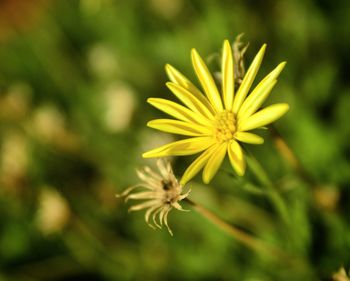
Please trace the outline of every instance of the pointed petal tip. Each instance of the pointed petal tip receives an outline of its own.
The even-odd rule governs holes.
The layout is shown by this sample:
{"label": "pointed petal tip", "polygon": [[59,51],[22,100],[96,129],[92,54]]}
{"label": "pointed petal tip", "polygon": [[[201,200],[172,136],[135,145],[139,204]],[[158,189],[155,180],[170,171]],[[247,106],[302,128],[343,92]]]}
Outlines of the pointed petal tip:
{"label": "pointed petal tip", "polygon": [[191,57],[193,61],[194,59],[199,57],[199,54],[195,48],[192,48],[191,51]]}
{"label": "pointed petal tip", "polygon": [[289,105],[286,103],[277,103],[279,104],[274,104],[267,107],[255,113],[246,119],[238,125],[240,131],[248,131],[265,126],[273,122],[274,122],[283,116],[289,109]]}
{"label": "pointed petal tip", "polygon": [[202,178],[204,183],[208,184],[214,177],[217,173],[226,155],[228,145],[226,144],[228,143],[221,143],[223,144],[218,144],[216,148],[214,149],[212,154],[209,158],[203,170]]}
{"label": "pointed petal tip", "polygon": [[264,56],[267,46],[267,45],[265,42],[260,49],[258,53],[258,55],[263,56]]}
{"label": "pointed petal tip", "polygon": [[185,186],[187,184],[188,180],[185,178],[181,178],[180,182],[179,182],[181,186]]}
{"label": "pointed petal tip", "polygon": [[282,62],[275,68],[278,69],[278,73],[282,72],[282,71],[286,65],[288,63],[285,61]]}
{"label": "pointed petal tip", "polygon": [[282,114],[281,112],[281,117],[286,114],[289,110],[290,108],[289,104],[281,104],[281,108]]}
{"label": "pointed petal tip", "polygon": [[238,142],[233,140],[228,148],[228,153],[230,162],[233,169],[236,173],[239,176],[243,176],[245,172],[246,166],[244,155],[242,148]]}
{"label": "pointed petal tip", "polygon": [[171,90],[173,88],[183,88],[182,86],[176,83],[170,81],[165,83],[166,87],[170,89]]}
{"label": "pointed petal tip", "polygon": [[284,61],[279,64],[278,65],[277,67],[283,69],[287,63],[288,62]]}
{"label": "pointed petal tip", "polygon": [[216,174],[216,173],[213,174],[209,173],[205,173],[203,169],[202,178],[203,182],[206,184],[210,184],[210,183]]}
{"label": "pointed petal tip", "polygon": [[147,103],[152,104],[152,102],[153,102],[155,98],[147,98],[146,102],[147,100]]}
{"label": "pointed petal tip", "polygon": [[284,61],[279,64],[280,65],[284,67],[287,63],[287,61]]}
{"label": "pointed petal tip", "polygon": [[289,111],[290,107],[289,104],[285,103],[281,103],[280,105],[281,111],[286,111],[282,114],[284,114]]}
{"label": "pointed petal tip", "polygon": [[263,44],[258,53],[256,54],[247,71],[240,86],[239,87],[233,103],[233,112],[237,114],[249,91],[259,70],[261,64],[265,53],[266,48],[267,44]]}
{"label": "pointed petal tip", "polygon": [[224,45],[223,43],[224,47],[228,47],[231,48],[231,45],[229,40],[227,39],[224,40]]}
{"label": "pointed petal tip", "polygon": [[158,98],[151,97],[147,99],[146,102],[151,105],[155,107],[158,107],[156,106],[157,102],[157,101],[161,100]]}
{"label": "pointed petal tip", "polygon": [[152,158],[155,156],[151,156],[153,155],[149,152],[146,152],[142,154],[142,158]]}
{"label": "pointed petal tip", "polygon": [[243,177],[245,173],[245,167],[239,167],[235,166],[234,169],[234,170],[239,177]]}
{"label": "pointed petal tip", "polygon": [[202,179],[205,184],[209,184],[211,180],[212,179],[208,177],[208,175],[203,172]]}
{"label": "pointed petal tip", "polygon": [[169,63],[165,64],[164,68],[166,73],[170,79],[171,79],[171,78],[174,72],[175,73],[176,73],[176,69],[170,64]]}
{"label": "pointed petal tip", "polygon": [[264,143],[264,139],[258,135],[252,133],[239,131],[234,136],[237,141],[250,144],[254,144],[259,145],[257,144],[262,144]]}
{"label": "pointed petal tip", "polygon": [[202,180],[205,184],[209,184],[211,179],[209,178],[208,173],[204,170],[206,169],[203,169],[202,176]]}
{"label": "pointed petal tip", "polygon": [[177,81],[176,75],[177,77],[177,71],[174,67],[167,63],[166,65],[165,63],[165,70],[166,74],[168,77],[170,81]]}
{"label": "pointed petal tip", "polygon": [[240,170],[237,169],[236,171],[237,175],[241,177],[244,176],[245,172],[245,168],[244,168]]}

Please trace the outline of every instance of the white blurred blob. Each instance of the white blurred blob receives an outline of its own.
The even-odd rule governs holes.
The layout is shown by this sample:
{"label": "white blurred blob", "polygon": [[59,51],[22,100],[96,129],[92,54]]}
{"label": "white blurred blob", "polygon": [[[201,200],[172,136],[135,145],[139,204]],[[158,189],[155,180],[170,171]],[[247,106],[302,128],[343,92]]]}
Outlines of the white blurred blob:
{"label": "white blurred blob", "polygon": [[48,105],[38,108],[34,114],[33,119],[33,126],[38,136],[49,142],[54,141],[56,137],[60,134],[64,127],[64,118],[60,112],[53,106]]}
{"label": "white blurred blob", "polygon": [[118,65],[118,61],[116,53],[109,47],[103,44],[102,42],[91,47],[88,53],[88,63],[91,70],[94,74],[101,78],[111,78],[115,77],[118,71],[119,66]]}
{"label": "white blurred blob", "polygon": [[3,138],[2,144],[1,148],[0,179],[3,184],[8,187],[16,187],[21,181],[25,176],[27,172],[28,162],[28,146],[26,138],[21,134],[11,132],[13,133],[6,134]]}
{"label": "white blurred blob", "polygon": [[105,107],[103,118],[105,128],[112,133],[116,133],[122,131],[128,127],[132,118],[135,109],[136,101],[135,93],[133,89],[127,84],[123,82],[113,82],[107,89],[103,94],[104,100],[104,109]]}
{"label": "white blurred blob", "polygon": [[4,96],[0,97],[0,118],[6,119],[15,120],[22,118],[28,113],[29,109],[30,97],[32,93],[32,90],[29,84],[19,82],[12,85],[7,91]]}
{"label": "white blurred blob", "polygon": [[175,18],[181,11],[184,5],[184,1],[182,0],[149,0],[150,4],[150,6],[155,13],[164,18],[169,20]]}
{"label": "white blurred blob", "polygon": [[79,138],[74,134],[66,129],[65,119],[63,115],[53,106],[49,105],[44,106],[40,107],[34,112],[30,129],[32,129],[34,133],[40,141],[55,145],[59,148],[67,150],[74,150],[79,147]]}
{"label": "white blurred blob", "polygon": [[37,213],[36,222],[39,229],[46,235],[47,235],[59,232],[66,226],[69,221],[71,213],[67,202],[56,190],[51,187],[44,187],[41,192],[39,199],[39,208]]}

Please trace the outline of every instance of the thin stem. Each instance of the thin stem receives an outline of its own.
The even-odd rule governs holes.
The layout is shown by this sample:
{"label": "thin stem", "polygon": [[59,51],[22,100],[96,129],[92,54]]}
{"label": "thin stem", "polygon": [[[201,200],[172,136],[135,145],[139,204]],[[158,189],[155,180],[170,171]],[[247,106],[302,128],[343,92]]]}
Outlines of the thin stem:
{"label": "thin stem", "polygon": [[247,247],[258,252],[265,254],[277,260],[282,260],[291,266],[297,267],[301,270],[309,271],[309,267],[306,261],[303,261],[289,255],[281,249],[268,244],[256,237],[234,226],[229,224],[223,220],[211,211],[199,204],[188,198],[186,198],[182,201],[185,201],[193,207],[196,211],[230,236],[243,244]]}
{"label": "thin stem", "polygon": [[290,227],[290,221],[288,209],[283,199],[278,191],[276,187],[269,177],[266,172],[257,160],[251,155],[247,154],[246,159],[251,171],[252,171],[261,184],[263,186],[267,189],[267,193],[270,200],[279,215],[286,226]]}
{"label": "thin stem", "polygon": [[254,250],[266,253],[274,257],[278,256],[281,257],[281,256],[286,257],[286,254],[279,249],[266,244],[261,240],[244,231],[237,228],[229,224],[220,218],[215,214],[209,210],[188,198],[183,199],[188,203],[199,213],[218,227],[224,231],[232,237],[240,242],[246,246]]}

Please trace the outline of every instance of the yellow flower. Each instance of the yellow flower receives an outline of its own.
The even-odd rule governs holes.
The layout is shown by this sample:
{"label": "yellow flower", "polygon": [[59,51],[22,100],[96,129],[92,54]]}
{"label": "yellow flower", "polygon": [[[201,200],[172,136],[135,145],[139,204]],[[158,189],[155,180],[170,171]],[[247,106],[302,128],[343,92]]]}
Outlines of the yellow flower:
{"label": "yellow flower", "polygon": [[162,98],[149,98],[147,102],[176,119],[158,119],[148,122],[148,126],[162,131],[192,137],[173,142],[147,152],[143,154],[144,158],[191,155],[201,152],[203,153],[188,167],[181,179],[181,185],[185,184],[203,168],[203,182],[209,183],[219,168],[227,152],[232,166],[238,175],[242,176],[245,172],[245,162],[240,142],[252,144],[260,144],[264,141],[262,137],[248,131],[264,126],[278,119],[288,111],[289,107],[286,103],[275,104],[262,109],[260,108],[277,82],[277,78],[287,62],[282,62],[271,72],[248,94],[261,63],[267,46],[263,45],[251,64],[238,89],[234,89],[234,62],[230,43],[226,39],[223,44],[222,65],[222,89],[220,94],[212,76],[204,62],[195,49],[192,49],[192,63],[205,95],[175,68],[166,64],[166,71],[171,81],[166,84],[171,91],[185,106]]}
{"label": "yellow flower", "polygon": [[[146,209],[145,220],[150,227],[155,228],[154,226],[161,228],[163,222],[172,236],[172,232],[168,224],[168,213],[174,208],[181,211],[185,211],[178,202],[184,199],[189,195],[190,190],[185,193],[182,193],[183,189],[174,175],[171,166],[169,162],[165,162],[160,159],[157,162],[160,173],[155,172],[147,166],[142,170],[137,170],[138,177],[144,182],[128,188],[121,194],[116,197],[125,197],[125,202],[130,199],[137,200],[147,200],[139,204],[133,206],[129,208],[129,211],[136,211]],[[140,187],[146,189],[146,191],[135,193],[130,193]],[[152,215],[153,224],[149,222]],[[159,223],[157,222],[157,215]]]}

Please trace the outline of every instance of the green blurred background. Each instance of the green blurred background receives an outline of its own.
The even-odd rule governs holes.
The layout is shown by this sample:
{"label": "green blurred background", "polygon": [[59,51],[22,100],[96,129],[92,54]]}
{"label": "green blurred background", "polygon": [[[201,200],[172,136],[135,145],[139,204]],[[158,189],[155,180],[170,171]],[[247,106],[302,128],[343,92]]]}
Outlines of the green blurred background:
{"label": "green blurred background", "polygon": [[[350,267],[350,89],[348,79],[350,64],[350,2],[338,0],[273,1],[143,0],[118,1],[108,0],[69,0],[51,1],[1,0],[0,8],[0,280],[235,280],[239,281],[300,280],[331,280],[331,275],[342,266]],[[165,116],[145,103],[149,96],[174,99],[164,85],[167,80],[164,70],[165,63],[172,64],[196,82],[190,61],[190,48],[195,47],[206,59],[219,52],[224,38],[232,41],[243,31],[250,44],[246,57],[248,64],[263,43],[269,45],[258,78],[262,77],[282,60],[288,63],[269,101],[288,101],[292,110],[275,124],[299,158],[307,172],[319,184],[315,188],[302,181],[278,153],[268,132],[261,132],[267,140],[263,146],[246,146],[263,165],[270,177],[276,182],[288,204],[293,230],[286,233],[276,219],[276,214],[249,171],[242,180],[224,171],[230,170],[228,162],[209,186],[202,185],[199,177],[189,184],[192,189],[191,198],[207,207],[231,223],[245,229],[297,257],[304,266],[293,266],[283,260],[277,260],[246,248],[193,211],[186,213],[171,211],[169,221],[174,233],[172,238],[165,229],[154,231],[145,224],[142,212],[128,214],[126,205],[114,195],[137,181],[135,168],[155,162],[140,158],[143,151],[176,139],[145,127],[146,121]],[[180,176],[192,157],[175,159],[175,172]]]}

